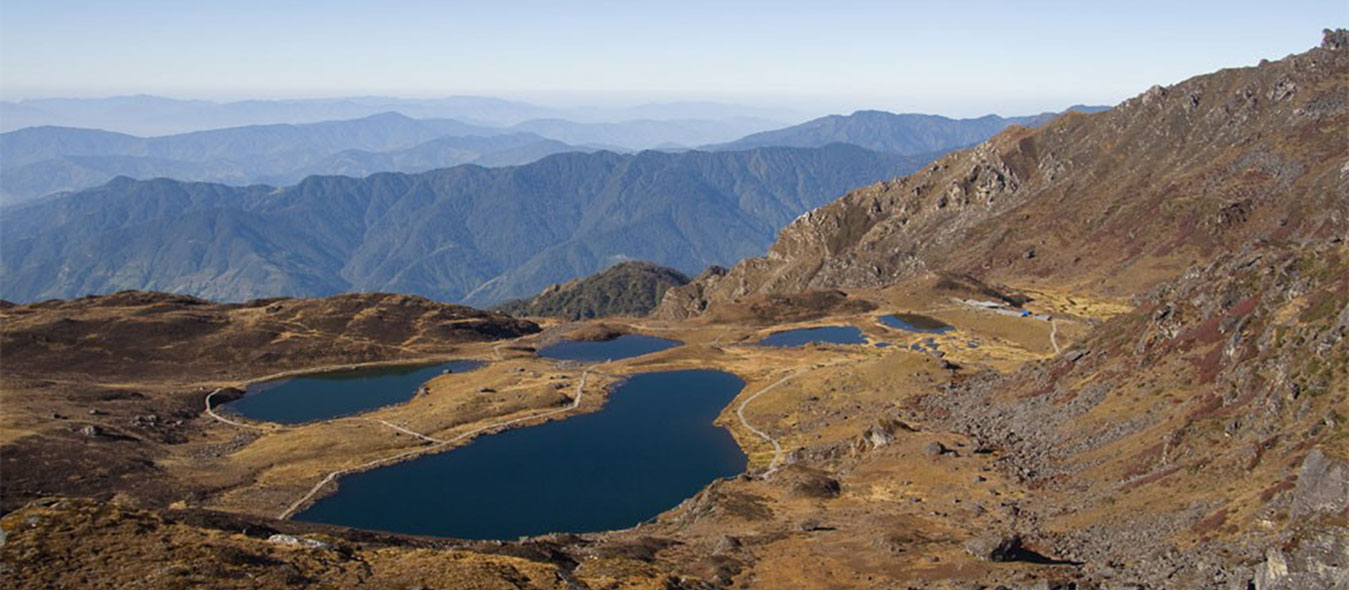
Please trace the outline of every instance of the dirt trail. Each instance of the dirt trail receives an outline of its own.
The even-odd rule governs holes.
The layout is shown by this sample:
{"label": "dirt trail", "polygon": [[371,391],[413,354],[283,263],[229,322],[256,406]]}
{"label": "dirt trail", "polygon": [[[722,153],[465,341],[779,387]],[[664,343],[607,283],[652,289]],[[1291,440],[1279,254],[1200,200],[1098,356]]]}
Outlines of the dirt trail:
{"label": "dirt trail", "polygon": [[[240,422],[221,415],[215,412],[210,401],[213,396],[222,390],[218,389],[208,394],[205,399],[206,413],[213,418],[223,423],[238,427],[268,432],[292,430],[297,430],[302,426],[269,425],[265,426]],[[444,441],[413,431],[393,423],[381,419],[361,417],[340,417],[319,422],[320,424],[325,422],[362,421],[379,423],[398,431],[432,442],[444,442]]]}
{"label": "dirt trail", "polygon": [[774,449],[774,455],[767,470],[760,476],[766,478],[776,472],[779,468],[783,453],[780,443],[770,435],[753,426],[744,416],[744,411],[747,405],[763,394],[796,377],[807,370],[798,370],[761,389],[741,402],[736,410],[736,414],[742,425],[751,432],[768,442]]}

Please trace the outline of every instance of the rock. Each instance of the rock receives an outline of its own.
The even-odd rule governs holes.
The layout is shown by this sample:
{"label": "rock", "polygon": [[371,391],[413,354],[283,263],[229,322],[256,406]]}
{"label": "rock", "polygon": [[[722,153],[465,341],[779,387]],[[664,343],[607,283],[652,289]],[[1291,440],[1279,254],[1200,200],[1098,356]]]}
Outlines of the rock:
{"label": "rock", "polygon": [[1339,50],[1349,46],[1349,30],[1342,28],[1337,29],[1323,29],[1323,41],[1321,45],[1322,48],[1333,50]]}
{"label": "rock", "polygon": [[476,392],[481,393],[495,393],[496,391],[495,389],[483,386],[476,389]]}
{"label": "rock", "polygon": [[976,475],[971,478],[972,483],[973,482],[986,482],[987,480],[988,479],[982,476]]}
{"label": "rock", "polygon": [[87,425],[79,431],[84,435],[90,437],[99,437],[104,435],[104,432],[102,428],[96,425]]}
{"label": "rock", "polygon": [[1030,248],[1023,255],[1025,259],[1033,259],[1037,256],[1035,248]]}
{"label": "rock", "polygon": [[1256,564],[1252,583],[1256,590],[1299,590],[1307,588],[1349,589],[1349,536],[1344,533],[1342,528],[1331,526],[1321,530],[1307,531],[1297,536],[1296,543],[1282,547],[1271,547],[1266,550],[1264,563]]}
{"label": "rock", "polygon": [[1349,509],[1349,462],[1328,458],[1319,448],[1315,448],[1307,456],[1299,470],[1297,483],[1293,495],[1291,514],[1294,518],[1307,513],[1325,513],[1334,514]]}
{"label": "rock", "polygon": [[272,535],[268,538],[268,542],[277,544],[294,546],[312,549],[327,549],[331,547],[329,544],[322,541],[291,535],[278,533]]}
{"label": "rock", "polygon": [[1071,362],[1076,362],[1082,358],[1090,354],[1090,350],[1084,349],[1073,349],[1064,354],[1065,359]]}
{"label": "rock", "polygon": [[892,443],[896,440],[895,433],[899,431],[916,432],[915,428],[903,421],[891,418],[885,418],[874,423],[865,430],[862,435],[862,442],[873,449],[885,446]]}
{"label": "rock", "polygon": [[933,441],[925,445],[923,449],[924,454],[930,457],[935,457],[946,453],[950,450],[941,443]]}
{"label": "rock", "polygon": [[737,552],[742,546],[740,540],[734,536],[724,535],[716,542],[714,549],[714,554],[723,554]]}
{"label": "rock", "polygon": [[1254,587],[1258,590],[1270,590],[1281,586],[1283,580],[1287,578],[1289,574],[1287,562],[1282,552],[1275,548],[1269,548],[1266,553],[1266,561],[1258,567],[1254,581]]}
{"label": "rock", "polygon": [[963,546],[967,553],[980,559],[995,562],[1004,562],[1013,560],[1018,552],[1022,549],[1021,538],[1015,535],[1009,536],[989,536],[976,537],[967,541]]}
{"label": "rock", "polygon": [[864,433],[864,438],[869,441],[873,448],[877,448],[885,446],[893,442],[894,438],[893,434],[879,427],[873,426]]}

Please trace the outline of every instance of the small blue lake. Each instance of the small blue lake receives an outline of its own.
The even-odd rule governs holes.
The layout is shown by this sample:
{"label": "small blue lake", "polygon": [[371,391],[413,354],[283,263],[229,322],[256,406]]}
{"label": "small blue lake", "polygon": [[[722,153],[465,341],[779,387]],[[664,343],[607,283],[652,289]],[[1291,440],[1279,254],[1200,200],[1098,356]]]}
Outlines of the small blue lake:
{"label": "small blue lake", "polygon": [[744,471],[748,460],[729,433],[712,422],[745,385],[733,374],[710,370],[688,370],[638,374],[616,387],[601,411],[485,436],[464,447],[340,478],[338,490],[295,517],[300,520],[379,530],[470,539],[505,539],[556,532],[589,532],[630,527],[673,507],[716,479],[736,475]]}
{"label": "small blue lake", "polygon": [[679,341],[638,334],[625,334],[612,339],[599,341],[563,340],[537,351],[539,356],[552,359],[591,362],[616,360],[649,354],[682,345]]}
{"label": "small blue lake", "polygon": [[954,330],[954,327],[934,318],[918,314],[902,313],[880,316],[878,319],[881,323],[889,327],[916,333],[944,333]]}
{"label": "small blue lake", "polygon": [[793,347],[813,343],[856,344],[864,344],[866,340],[861,330],[853,326],[824,326],[826,327],[805,328],[782,331],[773,333],[758,342],[761,345],[779,347]]}
{"label": "small blue lake", "polygon": [[223,407],[253,420],[292,424],[347,416],[406,401],[413,398],[422,383],[446,372],[463,372],[481,367],[485,363],[469,360],[460,360],[429,365],[365,368],[314,374],[250,385],[242,398]]}

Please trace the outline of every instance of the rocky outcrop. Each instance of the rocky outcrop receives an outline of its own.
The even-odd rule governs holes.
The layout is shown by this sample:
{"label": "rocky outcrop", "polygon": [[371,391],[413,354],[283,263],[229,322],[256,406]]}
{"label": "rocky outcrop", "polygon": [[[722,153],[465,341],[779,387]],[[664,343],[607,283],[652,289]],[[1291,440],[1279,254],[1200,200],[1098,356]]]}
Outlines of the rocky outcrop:
{"label": "rocky outcrop", "polygon": [[1297,485],[1294,491],[1290,516],[1297,517],[1314,514],[1349,515],[1349,462],[1342,459],[1330,459],[1318,447],[1309,453],[1298,472]]}

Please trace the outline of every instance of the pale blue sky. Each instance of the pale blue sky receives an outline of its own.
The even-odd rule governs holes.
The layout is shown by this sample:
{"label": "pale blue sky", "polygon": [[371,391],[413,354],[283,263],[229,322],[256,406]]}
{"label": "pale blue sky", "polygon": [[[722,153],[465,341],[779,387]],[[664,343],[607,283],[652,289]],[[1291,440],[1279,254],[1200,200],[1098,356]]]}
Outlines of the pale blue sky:
{"label": "pale blue sky", "polygon": [[1064,2],[1048,1],[885,2],[860,0],[807,1],[563,1],[149,0],[4,0],[0,7],[0,92],[6,99],[147,93],[177,97],[222,99],[378,95],[425,97],[475,93],[556,104],[698,99],[819,107],[838,112],[863,107],[960,115],[1031,112],[1081,103],[1111,105],[1156,83],[1171,83],[1196,74],[1306,50],[1320,42],[1320,29],[1349,24],[1349,0]]}

